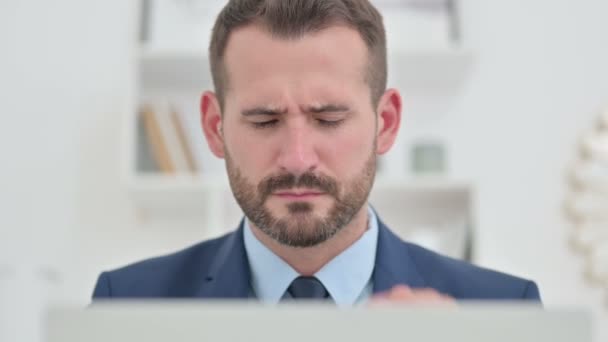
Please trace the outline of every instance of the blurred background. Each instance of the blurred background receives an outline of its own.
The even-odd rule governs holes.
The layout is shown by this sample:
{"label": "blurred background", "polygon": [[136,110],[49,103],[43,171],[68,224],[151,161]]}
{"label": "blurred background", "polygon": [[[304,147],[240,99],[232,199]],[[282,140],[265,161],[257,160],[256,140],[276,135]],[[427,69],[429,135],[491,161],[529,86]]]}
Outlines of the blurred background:
{"label": "blurred background", "polygon": [[[168,253],[236,228],[241,214],[232,199],[221,161],[209,155],[197,121],[199,93],[211,87],[206,57],[210,29],[223,0],[76,1],[7,1],[0,2],[0,153],[0,341],[41,341],[40,318],[48,304],[59,301],[87,306],[98,273],[144,258]],[[608,2],[601,0],[568,1],[564,0],[509,1],[501,0],[376,0],[385,17],[389,47],[389,86],[401,89],[405,107],[397,146],[381,159],[371,202],[399,235],[449,255],[537,281],[546,308],[581,307],[593,312],[597,342],[608,340],[608,108]]]}

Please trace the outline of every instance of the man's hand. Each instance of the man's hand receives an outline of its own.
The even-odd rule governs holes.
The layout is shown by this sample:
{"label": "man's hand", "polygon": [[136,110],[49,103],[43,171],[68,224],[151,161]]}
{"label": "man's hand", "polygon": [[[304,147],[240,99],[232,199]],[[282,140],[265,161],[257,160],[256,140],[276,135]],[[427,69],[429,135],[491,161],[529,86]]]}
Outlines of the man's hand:
{"label": "man's hand", "polygon": [[442,294],[435,290],[430,288],[425,288],[419,289],[411,288],[405,285],[397,285],[388,291],[374,295],[371,300],[371,305],[381,304],[396,303],[424,305],[428,304],[433,305],[439,305],[456,306],[456,301],[450,296]]}

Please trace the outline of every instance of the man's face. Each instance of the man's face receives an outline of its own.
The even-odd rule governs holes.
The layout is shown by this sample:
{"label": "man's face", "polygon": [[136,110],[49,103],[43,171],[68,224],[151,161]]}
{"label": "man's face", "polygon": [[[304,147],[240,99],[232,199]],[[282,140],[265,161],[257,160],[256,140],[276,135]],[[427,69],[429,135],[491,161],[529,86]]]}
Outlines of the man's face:
{"label": "man's face", "polygon": [[227,45],[225,57],[229,88],[226,92],[223,116],[219,125],[228,175],[235,198],[251,222],[269,236],[283,244],[296,247],[314,246],[330,238],[349,223],[365,204],[372,185],[375,172],[377,119],[370,97],[370,89],[364,78],[368,62],[366,45],[356,31],[345,27],[333,27],[292,40],[275,38],[257,26],[251,25],[233,32]]}

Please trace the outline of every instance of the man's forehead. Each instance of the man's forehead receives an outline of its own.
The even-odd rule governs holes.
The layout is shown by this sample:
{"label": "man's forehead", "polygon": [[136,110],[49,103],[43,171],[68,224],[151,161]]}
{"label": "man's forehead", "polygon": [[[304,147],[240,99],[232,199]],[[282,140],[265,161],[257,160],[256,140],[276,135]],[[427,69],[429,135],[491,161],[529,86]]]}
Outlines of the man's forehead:
{"label": "man's forehead", "polygon": [[294,38],[285,38],[272,34],[262,26],[258,24],[252,24],[240,28],[232,32],[227,43],[224,55],[225,64],[229,67],[245,62],[254,62],[273,61],[273,57],[285,57],[295,62],[301,54],[309,58],[317,58],[317,62],[329,61],[331,57],[338,58],[342,61],[347,58],[351,61],[360,64],[364,63],[367,59],[367,47],[356,29],[340,25],[329,27],[318,31],[310,32]]}
{"label": "man's forehead", "polygon": [[226,76],[228,80],[227,92],[233,91],[235,87],[245,87],[257,86],[258,93],[264,89],[273,94],[268,88],[275,84],[279,84],[299,82],[318,89],[336,87],[335,83],[339,83],[345,86],[354,82],[362,84],[368,59],[367,47],[356,30],[342,26],[329,27],[321,31],[310,33],[294,39],[285,39],[274,36],[258,25],[250,25],[234,31],[228,42],[224,59]]}
{"label": "man's forehead", "polygon": [[263,42],[274,43],[277,45],[288,45],[295,46],[302,42],[311,41],[323,42],[331,38],[334,42],[339,41],[346,43],[351,43],[355,46],[360,47],[366,47],[364,40],[355,28],[342,24],[335,24],[319,29],[292,36],[282,35],[277,33],[273,33],[262,24],[252,23],[238,28],[231,32],[227,42],[225,55],[228,54],[231,46],[244,44],[242,42]]}

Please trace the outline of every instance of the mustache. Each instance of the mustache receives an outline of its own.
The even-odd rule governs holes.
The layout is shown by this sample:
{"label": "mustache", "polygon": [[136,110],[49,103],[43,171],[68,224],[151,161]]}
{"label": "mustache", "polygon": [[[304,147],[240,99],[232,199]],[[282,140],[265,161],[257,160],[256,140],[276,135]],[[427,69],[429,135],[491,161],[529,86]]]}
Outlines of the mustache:
{"label": "mustache", "polygon": [[264,200],[274,192],[281,190],[286,190],[294,188],[304,188],[320,190],[336,198],[338,194],[338,183],[333,178],[323,175],[316,175],[310,171],[298,176],[290,173],[265,177],[258,185],[258,191]]}

